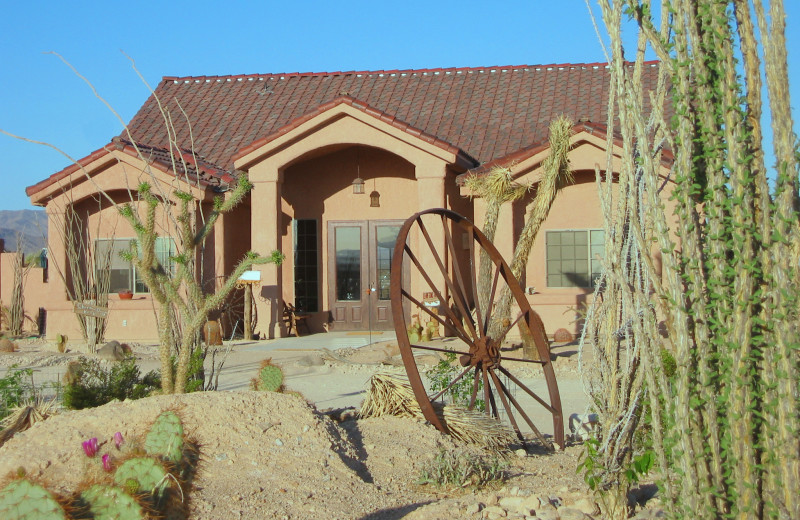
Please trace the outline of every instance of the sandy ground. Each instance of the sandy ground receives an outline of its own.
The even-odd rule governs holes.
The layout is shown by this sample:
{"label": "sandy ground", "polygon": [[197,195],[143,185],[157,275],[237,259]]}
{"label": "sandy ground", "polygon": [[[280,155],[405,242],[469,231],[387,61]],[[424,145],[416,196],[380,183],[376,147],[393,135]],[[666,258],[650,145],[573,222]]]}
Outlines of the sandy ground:
{"label": "sandy ground", "polygon": [[[322,411],[360,405],[368,378],[378,370],[400,369],[393,335],[375,335],[371,345],[364,336],[339,333],[250,343],[234,343],[219,378],[219,391],[113,403],[90,410],[66,412],[35,425],[0,448],[0,476],[24,467],[27,473],[65,494],[75,490],[84,474],[106,479],[96,462],[83,455],[81,441],[94,437],[106,442],[119,430],[129,440],[141,435],[163,409],[178,409],[202,457],[186,505],[188,518],[373,519],[418,518],[599,518],[584,483],[575,471],[581,447],[575,444],[553,454],[531,445],[511,455],[506,481],[493,488],[442,491],[415,484],[422,468],[442,449],[455,450],[453,441],[424,422],[390,417],[335,422]],[[21,352],[0,355],[0,374],[13,363],[33,369],[36,384],[60,379],[68,362],[83,354],[76,352],[59,353],[43,341],[20,341]],[[553,351],[565,417],[586,411],[586,399],[578,376],[576,345],[555,345]],[[285,370],[287,388],[300,392],[304,397],[248,390],[249,383],[262,359],[270,357]],[[155,346],[132,345],[143,372],[157,367]],[[544,383],[536,372],[522,368],[513,371],[536,390],[544,391]],[[545,433],[553,433],[548,414],[533,412],[534,421]],[[100,449],[115,458],[123,458],[108,441]]]}

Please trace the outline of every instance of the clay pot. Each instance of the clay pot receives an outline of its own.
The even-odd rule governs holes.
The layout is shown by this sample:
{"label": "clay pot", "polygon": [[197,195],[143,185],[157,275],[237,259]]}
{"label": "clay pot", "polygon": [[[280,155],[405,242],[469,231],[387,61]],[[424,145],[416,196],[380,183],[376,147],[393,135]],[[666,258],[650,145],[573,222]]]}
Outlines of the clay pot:
{"label": "clay pot", "polygon": [[130,291],[120,291],[119,290],[118,295],[121,300],[131,300],[133,297],[133,293]]}

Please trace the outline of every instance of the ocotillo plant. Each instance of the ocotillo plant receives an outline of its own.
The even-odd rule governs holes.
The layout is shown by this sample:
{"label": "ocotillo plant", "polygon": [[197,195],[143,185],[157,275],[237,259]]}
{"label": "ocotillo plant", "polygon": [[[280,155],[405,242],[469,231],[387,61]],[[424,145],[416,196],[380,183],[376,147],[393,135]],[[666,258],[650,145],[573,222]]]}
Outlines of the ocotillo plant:
{"label": "ocotillo plant", "polygon": [[[613,95],[609,105],[622,138],[623,157],[618,199],[613,199],[610,174],[602,187],[615,209],[605,236],[620,235],[607,246],[603,292],[587,319],[596,354],[617,342],[616,355],[639,356],[630,364],[616,365],[608,377],[632,382],[605,397],[598,390],[591,393],[602,415],[621,418],[602,424],[602,450],[597,454],[599,486],[619,497],[631,447],[629,438],[619,432],[635,419],[643,379],[653,413],[653,439],[665,500],[673,515],[682,518],[800,518],[800,411],[798,404],[800,340],[798,316],[800,256],[798,151],[789,101],[783,2],[684,0],[660,3],[605,0],[601,4],[611,43]],[[648,45],[660,57],[661,83],[657,92],[645,98],[639,75]],[[671,149],[674,215],[667,214],[659,198],[662,144]],[[674,381],[665,381],[656,322],[659,317],[666,321],[667,345],[674,350],[678,368]],[[625,62],[621,34],[624,17],[634,18],[639,28],[635,61]],[[770,105],[775,169],[767,170],[762,139],[762,107],[766,102]],[[663,256],[663,275],[655,269],[654,248]],[[670,94],[672,118],[664,117],[665,98]],[[768,95],[762,100],[762,66]]]}

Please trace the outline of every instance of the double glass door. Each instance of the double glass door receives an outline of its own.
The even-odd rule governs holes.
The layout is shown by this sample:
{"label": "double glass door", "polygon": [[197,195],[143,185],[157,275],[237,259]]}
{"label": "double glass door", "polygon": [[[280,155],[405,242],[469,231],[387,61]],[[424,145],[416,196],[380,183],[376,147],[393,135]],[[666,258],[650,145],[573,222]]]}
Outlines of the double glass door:
{"label": "double glass door", "polygon": [[328,223],[328,295],[333,319],[332,330],[389,330],[393,328],[390,294],[391,266],[392,254],[402,221],[388,220],[370,221],[332,221]]}

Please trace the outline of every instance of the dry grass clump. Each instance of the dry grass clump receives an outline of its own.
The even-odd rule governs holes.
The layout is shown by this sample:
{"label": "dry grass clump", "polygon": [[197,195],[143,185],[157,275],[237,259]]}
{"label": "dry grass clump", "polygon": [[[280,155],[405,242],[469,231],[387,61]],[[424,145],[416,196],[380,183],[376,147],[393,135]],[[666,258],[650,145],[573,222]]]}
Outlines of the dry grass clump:
{"label": "dry grass clump", "polygon": [[10,415],[0,422],[0,427],[4,428],[0,432],[0,446],[2,446],[11,438],[18,433],[26,430],[30,428],[36,423],[42,421],[59,412],[54,400],[43,400],[37,399],[27,405],[20,406],[15,408]]}
{"label": "dry grass clump", "polygon": [[[452,437],[460,442],[476,445],[490,450],[501,451],[506,450],[508,445],[516,441],[516,436],[505,424],[480,412],[453,405],[446,405],[437,402],[433,403],[435,412],[448,429]],[[424,420],[424,416],[417,402],[410,384],[403,373],[378,372],[369,379],[367,395],[359,413],[361,418],[391,415],[401,417],[411,417]]]}

